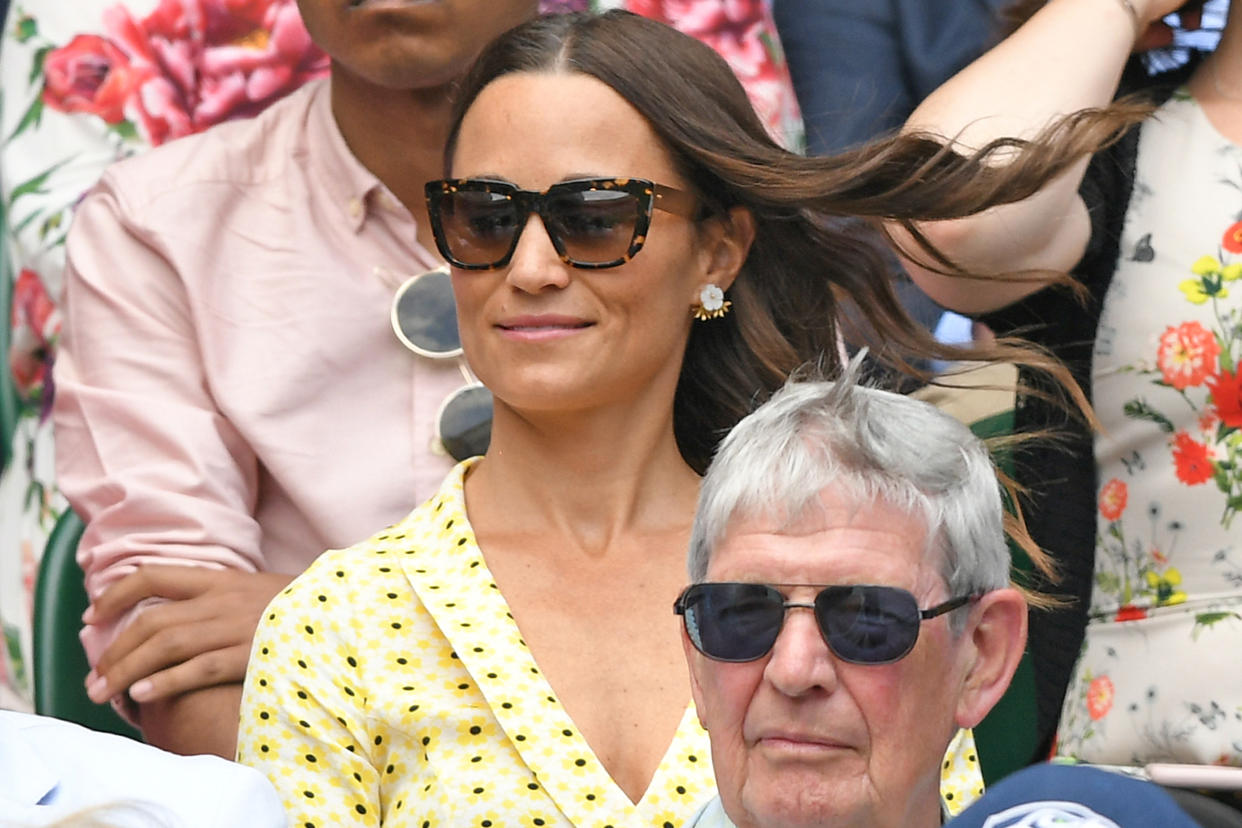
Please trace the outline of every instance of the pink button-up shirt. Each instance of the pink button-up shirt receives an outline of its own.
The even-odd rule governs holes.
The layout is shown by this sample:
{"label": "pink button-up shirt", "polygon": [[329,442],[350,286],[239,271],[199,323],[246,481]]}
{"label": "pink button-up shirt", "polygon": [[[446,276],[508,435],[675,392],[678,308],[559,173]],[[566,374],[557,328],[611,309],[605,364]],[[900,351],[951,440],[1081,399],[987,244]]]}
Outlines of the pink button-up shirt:
{"label": "pink button-up shirt", "polygon": [[[111,167],[79,208],[67,242],[64,339],[54,373],[57,475],[64,494],[88,524],[78,555],[93,597],[140,562],[171,562],[298,574],[324,549],[347,546],[398,520],[437,488],[452,462],[434,450],[436,408],[463,379],[456,364],[417,357],[397,341],[388,322],[391,299],[403,277],[438,265],[437,257],[418,244],[412,216],[350,152],[332,118],[327,83],[314,82],[252,120],[228,123]],[[127,620],[108,628],[88,627],[83,636],[92,664]]]}

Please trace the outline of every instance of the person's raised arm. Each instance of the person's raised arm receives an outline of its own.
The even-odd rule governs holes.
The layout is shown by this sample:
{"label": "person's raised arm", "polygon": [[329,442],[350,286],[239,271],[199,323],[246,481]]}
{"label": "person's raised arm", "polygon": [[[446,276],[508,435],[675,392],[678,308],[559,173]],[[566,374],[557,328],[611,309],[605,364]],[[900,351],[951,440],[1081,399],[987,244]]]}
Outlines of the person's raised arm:
{"label": "person's raised arm", "polygon": [[[1149,24],[1175,9],[1184,0],[1051,0],[1015,33],[941,86],[914,111],[903,130],[930,133],[954,140],[956,149],[967,154],[1000,137],[1032,138],[1060,117],[1083,109],[1106,106],[1113,98],[1123,69],[1138,36]],[[1026,270],[1069,271],[1084,254],[1090,233],[1089,215],[1077,191],[1089,159],[1085,157],[1028,199],[962,219],[923,223],[919,228],[942,253],[967,272],[986,275]],[[1041,281],[986,281],[945,276],[919,264],[931,260],[900,228],[893,228],[897,241],[908,254],[905,262],[914,280],[934,299],[949,308],[967,313],[986,312],[1016,301],[1048,284]]]}
{"label": "person's raised arm", "polygon": [[[229,698],[235,716],[250,641],[262,607],[290,578],[264,573],[259,528],[251,514],[257,495],[258,466],[250,447],[213,402],[195,331],[195,319],[185,288],[161,243],[136,220],[108,175],[80,207],[68,242],[63,345],[56,368],[57,475],[63,492],[88,524],[78,554],[92,600],[83,637],[94,670],[87,690],[97,702],[125,694],[139,703],[168,701],[190,691],[233,684],[233,691],[206,694],[216,701]],[[153,743],[179,751],[232,753],[232,740],[163,739],[162,711],[188,711],[197,705],[162,702],[136,716]],[[216,715],[199,732],[186,720],[187,734],[221,732]]]}

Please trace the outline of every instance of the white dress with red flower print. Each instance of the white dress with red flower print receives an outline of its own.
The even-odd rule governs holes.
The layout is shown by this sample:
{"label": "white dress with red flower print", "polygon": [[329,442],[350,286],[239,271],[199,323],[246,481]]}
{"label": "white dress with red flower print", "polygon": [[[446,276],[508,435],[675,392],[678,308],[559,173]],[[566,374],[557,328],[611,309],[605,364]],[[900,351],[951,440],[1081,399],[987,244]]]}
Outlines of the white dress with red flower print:
{"label": "white dress with red flower print", "polygon": [[1126,217],[1117,271],[1105,298],[1095,346],[1092,379],[1095,406],[1105,429],[1096,440],[1099,485],[1094,585],[1085,642],[1066,697],[1057,739],[1057,753],[1096,763],[1134,765],[1163,761],[1242,765],[1242,479],[1242,150],[1219,134],[1187,92],[1179,91],[1141,131],[1134,189]]}

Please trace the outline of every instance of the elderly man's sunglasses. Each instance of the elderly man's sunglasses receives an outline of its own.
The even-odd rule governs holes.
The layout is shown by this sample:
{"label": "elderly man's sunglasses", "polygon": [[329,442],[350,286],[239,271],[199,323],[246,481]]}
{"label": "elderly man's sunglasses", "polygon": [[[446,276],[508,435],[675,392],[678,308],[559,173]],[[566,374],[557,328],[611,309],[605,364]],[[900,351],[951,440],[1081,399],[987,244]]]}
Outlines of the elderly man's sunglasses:
{"label": "elderly man's sunglasses", "polygon": [[452,265],[461,269],[488,270],[507,266],[532,212],[537,213],[561,260],[577,268],[607,268],[621,265],[634,257],[644,244],[653,208],[693,219],[696,214],[696,198],[685,192],[637,178],[603,178],[562,181],[541,192],[523,190],[508,182],[480,179],[437,180],[426,183],[425,190],[431,224],[439,253]]}
{"label": "elderly man's sunglasses", "polygon": [[922,621],[944,614],[977,599],[977,595],[961,596],[922,610],[913,595],[904,589],[888,586],[866,585],[821,586],[813,603],[787,601],[777,586],[757,583],[714,582],[694,584],[684,590],[675,603],[673,612],[683,616],[686,631],[695,648],[710,659],[727,662],[750,662],[761,658],[773,648],[781,630],[787,609],[804,608],[813,610],[822,637],[836,657],[853,664],[880,665],[895,662],[907,655],[916,644]]}

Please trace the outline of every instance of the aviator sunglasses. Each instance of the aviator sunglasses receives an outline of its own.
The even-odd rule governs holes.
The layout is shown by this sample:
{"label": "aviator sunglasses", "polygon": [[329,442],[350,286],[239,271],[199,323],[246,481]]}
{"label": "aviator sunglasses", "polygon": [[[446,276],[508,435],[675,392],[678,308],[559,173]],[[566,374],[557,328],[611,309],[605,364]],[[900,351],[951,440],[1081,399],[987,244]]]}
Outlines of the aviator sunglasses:
{"label": "aviator sunglasses", "polygon": [[427,182],[425,190],[432,229],[439,253],[456,268],[475,270],[493,270],[508,265],[531,213],[538,214],[558,255],[565,263],[578,268],[613,268],[630,260],[643,248],[654,208],[691,219],[697,215],[696,199],[686,192],[638,178],[594,178],[562,181],[541,192],[523,190],[508,182],[482,179],[450,179]]}
{"label": "aviator sunglasses", "polygon": [[695,583],[684,590],[675,602],[674,613],[682,615],[686,632],[696,649],[710,659],[727,662],[748,662],[762,658],[774,647],[789,608],[812,609],[822,637],[837,659],[856,664],[881,665],[898,661],[914,649],[923,620],[937,617],[978,599],[978,595],[961,596],[922,610],[913,595],[904,589],[888,586],[866,585],[821,586],[813,603],[788,601],[775,585],[732,582]]}
{"label": "aviator sunglasses", "polygon": [[450,277],[446,266],[408,278],[398,289],[392,303],[390,316],[393,329],[398,339],[409,349],[420,356],[431,359],[455,359],[466,383],[442,401],[436,416],[437,439],[448,455],[458,461],[485,453],[490,441],[493,401],[491,392],[471,375],[464,362]]}

